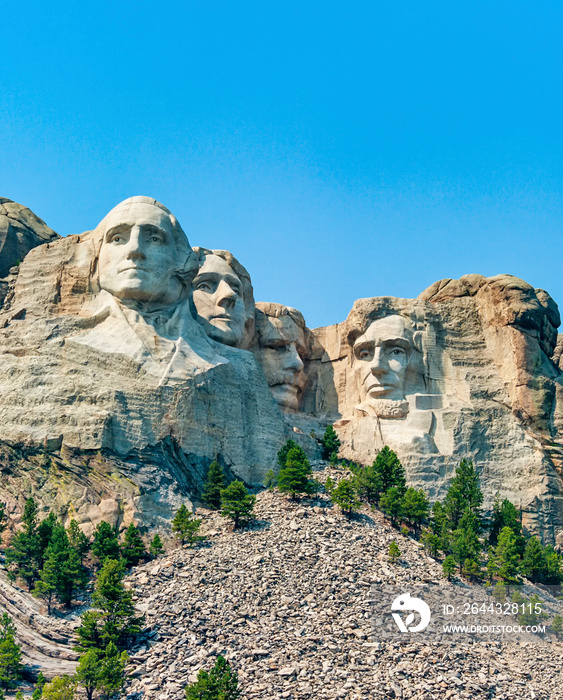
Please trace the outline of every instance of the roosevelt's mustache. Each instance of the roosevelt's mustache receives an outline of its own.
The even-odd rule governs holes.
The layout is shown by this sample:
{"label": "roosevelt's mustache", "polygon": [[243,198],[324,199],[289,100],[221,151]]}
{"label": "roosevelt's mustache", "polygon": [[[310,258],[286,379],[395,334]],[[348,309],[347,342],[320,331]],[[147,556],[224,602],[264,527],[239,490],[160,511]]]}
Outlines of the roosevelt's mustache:
{"label": "roosevelt's mustache", "polygon": [[291,385],[296,387],[300,390],[302,390],[306,383],[307,379],[304,372],[294,372],[282,371],[280,370],[271,375],[268,382],[270,386],[283,385]]}

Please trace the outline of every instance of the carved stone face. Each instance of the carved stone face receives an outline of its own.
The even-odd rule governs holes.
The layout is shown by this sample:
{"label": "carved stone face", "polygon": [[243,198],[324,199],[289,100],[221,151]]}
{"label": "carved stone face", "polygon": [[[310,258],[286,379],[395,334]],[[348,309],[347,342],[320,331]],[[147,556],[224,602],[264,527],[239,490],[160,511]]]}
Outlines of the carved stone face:
{"label": "carved stone face", "polygon": [[306,355],[305,331],[288,315],[277,317],[271,317],[264,315],[257,325],[259,336],[259,348],[257,352],[257,356],[274,397],[283,412],[298,412],[301,395],[306,382],[303,359]]}
{"label": "carved stone face", "polygon": [[193,299],[197,314],[197,320],[203,327],[207,335],[217,341],[230,346],[240,346],[244,336],[246,317],[246,311],[243,296],[243,286],[240,279],[224,259],[216,255],[207,255],[203,264],[193,282]]}
{"label": "carved stone face", "polygon": [[405,320],[396,314],[375,321],[369,326],[365,333],[356,339],[353,349],[353,369],[355,374],[362,403],[369,404],[382,400],[400,401],[405,398],[404,388],[405,378],[412,346]]}
{"label": "carved stone face", "polygon": [[164,305],[174,304],[180,298],[182,287],[180,280],[175,277],[174,272],[178,265],[178,253],[173,234],[173,225],[169,216],[158,207],[143,203],[135,203],[128,207],[118,208],[109,214],[104,223],[104,233],[98,261],[100,287],[124,302],[131,300]]}

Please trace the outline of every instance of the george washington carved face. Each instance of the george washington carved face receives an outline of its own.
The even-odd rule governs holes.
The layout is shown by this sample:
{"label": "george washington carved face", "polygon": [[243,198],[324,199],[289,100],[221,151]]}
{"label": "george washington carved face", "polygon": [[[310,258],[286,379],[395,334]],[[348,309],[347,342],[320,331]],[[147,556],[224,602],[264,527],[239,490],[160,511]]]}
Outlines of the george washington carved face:
{"label": "george washington carved face", "polygon": [[182,281],[174,273],[184,262],[189,244],[178,245],[178,228],[175,220],[164,208],[145,202],[127,201],[110,212],[100,225],[102,232],[102,241],[98,261],[99,286],[124,302],[130,301],[147,302],[162,306],[175,304],[179,299],[183,289]]}

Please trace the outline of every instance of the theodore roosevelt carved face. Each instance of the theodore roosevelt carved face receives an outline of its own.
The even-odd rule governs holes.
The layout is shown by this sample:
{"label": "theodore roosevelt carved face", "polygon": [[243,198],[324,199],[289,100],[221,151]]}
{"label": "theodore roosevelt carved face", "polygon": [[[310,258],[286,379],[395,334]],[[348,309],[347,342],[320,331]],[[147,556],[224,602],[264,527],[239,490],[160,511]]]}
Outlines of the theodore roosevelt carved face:
{"label": "theodore roosevelt carved face", "polygon": [[256,327],[258,338],[258,347],[256,354],[274,397],[283,412],[298,412],[301,397],[306,381],[303,361],[306,356],[305,321],[300,313],[295,309],[278,304],[257,304]]}
{"label": "theodore roosevelt carved face", "polygon": [[405,400],[405,379],[411,353],[413,348],[412,335],[405,319],[398,315],[392,315],[372,322],[364,333],[355,340],[353,347],[353,368],[362,404],[370,405],[376,408],[382,401],[389,402]]}
{"label": "theodore roosevelt carved face", "polygon": [[185,263],[190,251],[188,242],[173,216],[161,205],[140,197],[127,200],[113,209],[101,223],[102,239],[98,260],[98,274],[99,286],[124,302],[135,301],[158,307],[175,304],[180,298],[183,288],[182,280],[176,273]]}

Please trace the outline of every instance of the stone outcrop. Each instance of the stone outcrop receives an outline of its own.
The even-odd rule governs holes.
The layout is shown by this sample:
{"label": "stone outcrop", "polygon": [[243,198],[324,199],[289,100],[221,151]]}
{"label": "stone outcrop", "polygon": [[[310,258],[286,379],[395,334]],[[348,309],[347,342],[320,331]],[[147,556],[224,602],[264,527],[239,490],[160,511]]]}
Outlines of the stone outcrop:
{"label": "stone outcrop", "polygon": [[[21,241],[35,245],[11,276],[0,317],[0,440],[7,456],[0,493],[16,518],[24,496],[34,493],[46,508],[55,505],[61,514],[73,513],[88,530],[103,517],[123,526],[133,519],[150,528],[163,524],[182,500],[197,501],[209,462],[217,457],[228,473],[258,487],[275,463],[277,450],[291,436],[316,458],[320,447],[314,438],[333,422],[342,440],[341,456],[367,464],[385,444],[398,452],[412,485],[424,487],[432,499],[442,495],[461,458],[472,458],[480,472],[489,509],[497,492],[521,509],[525,527],[552,542],[563,542],[563,343],[557,333],[561,317],[549,294],[507,274],[489,278],[478,275],[438,281],[415,299],[384,297],[357,300],[345,322],[311,331],[299,311],[277,303],[255,303],[250,274],[230,252],[201,247],[192,248],[178,221],[163,205],[148,197],[134,197],[118,205],[91,231],[61,239],[28,210],[3,200],[6,242],[0,261],[9,267]],[[26,493],[17,494],[20,483],[26,483]]]}
{"label": "stone outcrop", "polygon": [[[29,209],[9,199],[0,197],[0,305],[5,298],[10,282],[9,277],[12,269],[17,267],[31,249],[48,242],[53,241],[59,238],[58,234],[51,229]],[[14,275],[18,270],[13,270]]]}

